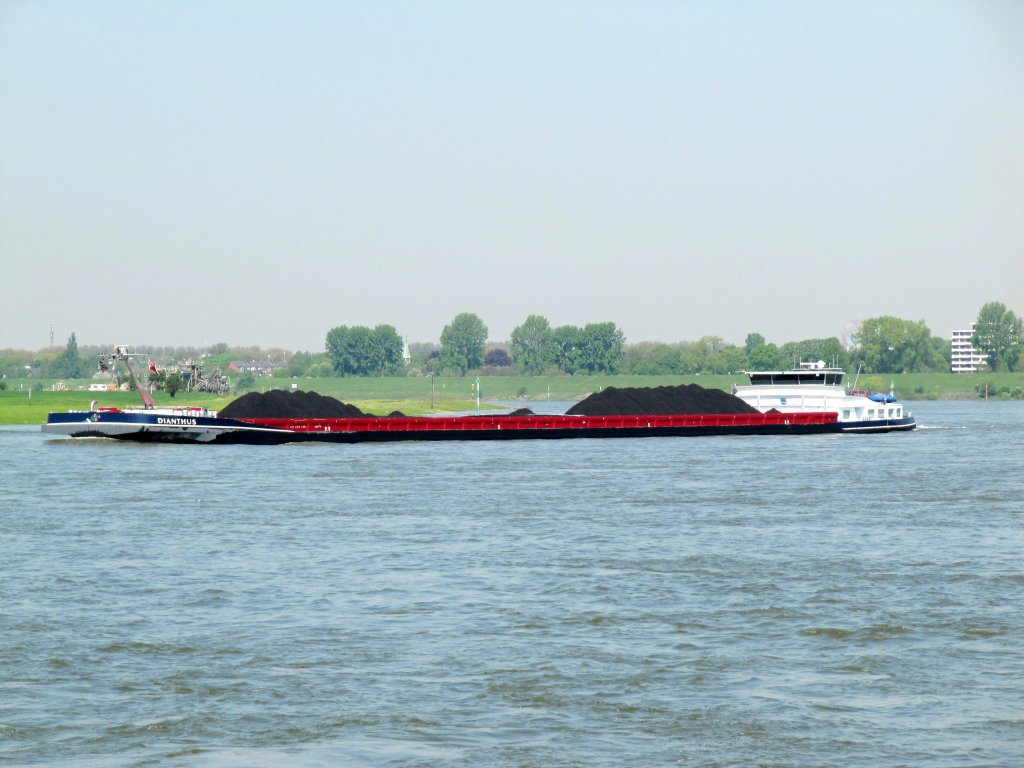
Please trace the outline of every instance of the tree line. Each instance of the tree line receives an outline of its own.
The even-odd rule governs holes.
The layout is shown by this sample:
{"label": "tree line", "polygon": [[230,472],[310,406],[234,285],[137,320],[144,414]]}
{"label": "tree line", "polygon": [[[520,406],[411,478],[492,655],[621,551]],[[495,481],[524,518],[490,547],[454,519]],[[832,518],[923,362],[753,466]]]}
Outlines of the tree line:
{"label": "tree line", "polygon": [[469,312],[457,315],[442,331],[439,345],[410,346],[408,362],[403,356],[404,344],[392,325],[380,325],[372,329],[364,326],[340,326],[327,331],[325,355],[336,375],[394,375],[404,368],[421,374],[452,373],[464,376],[470,371],[488,368],[514,368],[528,374],[555,373],[567,374],[590,373],[618,374],[623,359],[625,338],[623,332],[612,322],[591,323],[582,327],[570,326],[551,327],[546,318],[534,314],[513,331],[509,346],[487,346],[488,328],[478,315]]}
{"label": "tree line", "polygon": [[[776,345],[757,332],[748,334],[742,346],[727,343],[719,336],[706,336],[691,342],[626,344],[623,332],[612,322],[553,327],[543,315],[531,315],[512,331],[508,343],[487,345],[487,325],[474,313],[461,313],[441,333],[440,344],[409,345],[409,359],[402,361],[397,350],[401,343],[394,327],[332,329],[329,333],[325,359],[334,375],[361,375],[405,372],[422,374],[451,373],[466,375],[468,371],[505,369],[528,375],[614,374],[663,375],[727,374],[745,370],[768,370],[788,368],[803,360],[822,360],[846,369],[875,373],[941,372],[951,370],[951,340],[933,335],[925,323],[887,315],[861,321],[846,345],[836,337],[807,339]],[[973,345],[988,356],[988,369],[1015,371],[1021,367],[1022,320],[1000,302],[989,302],[979,311]],[[370,350],[360,363],[337,351],[336,335],[363,341]],[[391,341],[373,346],[368,340],[381,333]],[[379,350],[388,348],[391,356],[382,361]]]}
{"label": "tree line", "polygon": [[[488,343],[488,327],[476,313],[458,314],[441,332],[439,343],[405,343],[394,326],[338,326],[327,331],[323,352],[266,350],[255,347],[230,347],[222,342],[202,350],[191,348],[141,348],[162,358],[203,358],[211,365],[225,365],[233,359],[279,359],[278,374],[293,377],[425,375],[450,373],[464,376],[473,371],[535,375],[611,374],[668,375],[729,374],[744,370],[771,370],[791,367],[801,360],[823,360],[847,369],[879,374],[950,371],[951,340],[933,335],[925,323],[885,315],[862,321],[845,344],[835,337],[800,340],[776,345],[755,331],[748,334],[743,345],[729,344],[716,335],[677,343],[645,342],[627,345],[623,331],[611,321],[553,327],[543,315],[532,314],[513,330],[508,342]],[[1021,370],[1024,321],[1000,302],[988,302],[977,313],[973,346],[987,355],[989,370]],[[73,379],[89,376],[95,369],[95,347],[80,352],[73,332],[65,348],[36,355],[8,350],[0,351],[0,373],[5,378],[24,377],[26,367],[36,376]]]}

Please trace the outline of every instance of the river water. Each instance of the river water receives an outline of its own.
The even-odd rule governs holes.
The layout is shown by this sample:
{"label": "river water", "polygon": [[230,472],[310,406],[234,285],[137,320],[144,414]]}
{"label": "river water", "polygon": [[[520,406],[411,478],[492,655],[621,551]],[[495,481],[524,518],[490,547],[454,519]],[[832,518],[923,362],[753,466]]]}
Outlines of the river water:
{"label": "river water", "polygon": [[0,428],[0,765],[111,766],[1005,766],[1024,765],[1024,403],[929,402],[911,404],[921,428],[908,434],[277,446],[273,447],[144,445],[48,439],[35,427]]}

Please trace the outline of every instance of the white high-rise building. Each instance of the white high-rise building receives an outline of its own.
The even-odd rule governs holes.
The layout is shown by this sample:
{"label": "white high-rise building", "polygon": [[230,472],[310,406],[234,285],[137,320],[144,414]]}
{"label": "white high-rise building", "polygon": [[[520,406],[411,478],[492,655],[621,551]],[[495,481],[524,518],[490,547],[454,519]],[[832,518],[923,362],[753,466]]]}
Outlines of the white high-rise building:
{"label": "white high-rise building", "polygon": [[964,373],[977,372],[987,360],[988,355],[980,353],[974,348],[971,342],[976,325],[972,323],[969,329],[953,330],[951,342],[951,371],[955,373]]}

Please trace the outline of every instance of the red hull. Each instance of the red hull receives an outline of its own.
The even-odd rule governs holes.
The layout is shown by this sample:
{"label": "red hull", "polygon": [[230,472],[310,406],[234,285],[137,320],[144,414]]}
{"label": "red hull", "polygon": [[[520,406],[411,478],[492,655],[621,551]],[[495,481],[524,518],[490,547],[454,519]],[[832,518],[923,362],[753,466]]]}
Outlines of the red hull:
{"label": "red hull", "polygon": [[838,431],[837,413],[829,412],[792,414],[770,413],[675,415],[576,416],[556,415],[498,416],[353,418],[337,419],[303,419],[273,418],[239,419],[245,422],[284,430],[313,439],[342,439],[346,436],[353,441],[401,439],[501,439],[557,437],[591,437],[723,434],[750,434],[805,433]]}

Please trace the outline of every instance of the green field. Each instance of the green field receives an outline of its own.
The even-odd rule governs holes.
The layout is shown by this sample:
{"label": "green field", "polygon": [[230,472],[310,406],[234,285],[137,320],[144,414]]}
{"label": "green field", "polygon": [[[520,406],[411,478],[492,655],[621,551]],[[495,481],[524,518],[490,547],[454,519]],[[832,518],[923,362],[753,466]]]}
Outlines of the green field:
{"label": "green field", "polygon": [[[306,379],[257,379],[257,390],[298,388],[332,396],[372,413],[383,415],[398,410],[410,415],[475,409],[475,377],[326,378]],[[600,375],[596,376],[490,376],[481,379],[481,397],[485,408],[492,401],[521,401],[527,408],[532,400],[575,401],[607,387],[646,387],[698,383],[705,387],[729,391],[734,383],[744,383],[744,376],[668,376]],[[70,391],[52,392],[53,380],[25,379],[5,382],[8,388],[0,392],[0,424],[40,424],[45,422],[49,412],[88,408],[93,399],[102,407],[120,407],[141,404],[138,395],[130,392],[88,392],[86,382],[69,382]],[[875,391],[888,391],[891,387],[900,399],[976,399],[988,383],[991,398],[1021,397],[1024,392],[1024,373],[966,374],[931,373],[894,375],[867,375],[860,378],[858,387]],[[158,404],[202,405],[219,410],[237,397],[181,392],[173,399],[164,393],[156,393],[154,397]],[[29,397],[30,386],[44,389],[33,391]]]}
{"label": "green field", "polygon": [[[44,424],[48,413],[88,409],[94,399],[99,407],[120,407],[141,405],[141,401],[135,392],[100,393],[74,390],[62,392],[47,390],[33,392],[30,398],[27,391],[12,390],[0,391],[0,424]],[[397,411],[410,415],[419,415],[432,411],[429,396],[426,400],[391,397],[378,397],[366,399],[350,398],[346,400],[367,412],[382,415]],[[180,393],[173,399],[164,393],[154,393],[154,399],[158,405],[192,405],[221,409],[234,400],[236,395],[218,396],[202,393]],[[436,398],[434,405],[434,411],[463,411],[475,408],[475,399]],[[324,387],[307,388],[325,394],[333,394]],[[284,389],[290,388],[290,382],[276,382]]]}

